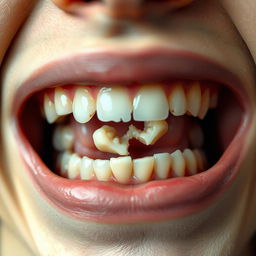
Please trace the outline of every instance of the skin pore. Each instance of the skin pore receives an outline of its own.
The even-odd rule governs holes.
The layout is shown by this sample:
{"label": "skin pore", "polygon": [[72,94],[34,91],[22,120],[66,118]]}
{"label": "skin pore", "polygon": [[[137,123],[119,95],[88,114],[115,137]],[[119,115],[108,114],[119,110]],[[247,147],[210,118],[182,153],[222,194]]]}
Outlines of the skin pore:
{"label": "skin pore", "polygon": [[[256,101],[255,72],[256,48],[256,32],[254,28],[256,7],[255,1],[229,0],[198,0],[183,9],[175,9],[167,13],[159,11],[152,16],[135,17],[130,13],[137,13],[136,0],[132,1],[127,0],[127,5],[132,11],[127,14],[125,18],[115,16],[118,9],[111,9],[114,0],[106,1],[107,6],[99,11],[78,12],[71,15],[49,0],[30,1],[26,0],[0,0],[0,43],[1,125],[0,206],[0,214],[5,224],[15,231],[28,251],[28,255],[70,255],[74,256],[121,255],[221,255],[225,256],[250,255],[249,241],[256,229],[256,174],[254,170],[256,149],[256,124],[255,105]],[[214,203],[202,211],[192,215],[168,221],[160,222],[113,225],[82,221],[68,217],[57,210],[40,195],[32,183],[25,165],[20,155],[12,128],[13,118],[11,111],[15,93],[21,84],[32,72],[45,63],[65,55],[104,48],[109,50],[128,51],[139,50],[154,45],[158,45],[186,50],[205,55],[218,62],[239,77],[250,99],[252,120],[249,131],[245,139],[245,156],[241,165],[239,174],[230,188]]]}

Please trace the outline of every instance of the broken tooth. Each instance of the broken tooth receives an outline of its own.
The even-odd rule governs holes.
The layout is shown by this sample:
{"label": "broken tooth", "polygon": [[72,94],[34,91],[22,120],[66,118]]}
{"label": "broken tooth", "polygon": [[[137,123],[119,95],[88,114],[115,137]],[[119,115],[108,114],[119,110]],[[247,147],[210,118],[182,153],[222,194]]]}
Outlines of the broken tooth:
{"label": "broken tooth", "polygon": [[100,120],[106,122],[111,121],[118,122],[122,121],[125,122],[129,122],[131,119],[132,107],[132,103],[129,97],[129,94],[127,90],[121,87],[114,87],[110,88],[102,88],[98,94],[97,101],[97,115],[99,119]]}
{"label": "broken tooth", "polygon": [[172,159],[169,153],[157,153],[159,154],[154,154],[154,168],[155,174],[158,179],[164,179],[168,178],[168,175],[171,167]]}
{"label": "broken tooth", "polygon": [[74,179],[79,177],[80,176],[80,172],[81,158],[75,153],[73,154],[72,154],[69,160],[68,167],[68,178],[70,179]]}
{"label": "broken tooth", "polygon": [[73,115],[76,121],[80,123],[85,123],[89,121],[94,115],[96,110],[95,101],[87,89],[83,88],[79,88],[77,89],[76,90],[74,96],[72,108],[73,110]]}
{"label": "broken tooth", "polygon": [[138,181],[143,182],[145,182],[149,180],[152,174],[154,165],[154,157],[143,157],[145,158],[141,158],[133,160],[133,165],[134,175]]}
{"label": "broken tooth", "polygon": [[177,150],[171,154],[172,160],[172,173],[174,177],[184,177],[185,173],[185,161],[182,152],[179,150]]}
{"label": "broken tooth", "polygon": [[186,100],[186,96],[183,88],[181,84],[178,84],[173,87],[171,92],[169,96],[169,104],[170,112],[175,116],[180,116],[185,114],[186,112],[187,103]]}
{"label": "broken tooth", "polygon": [[105,160],[97,159],[93,161],[93,166],[94,172],[96,176],[99,181],[109,181],[110,178],[112,174],[110,166],[110,162],[109,160]]}
{"label": "broken tooth", "polygon": [[202,95],[201,106],[200,110],[198,114],[198,116],[200,119],[204,119],[205,115],[206,115],[209,108],[210,100],[210,93],[208,88],[206,89],[205,90]]}
{"label": "broken tooth", "polygon": [[187,109],[194,117],[198,116],[200,110],[201,102],[201,92],[200,83],[198,82],[194,82],[189,88],[186,94],[187,96]]}
{"label": "broken tooth", "polygon": [[129,182],[130,179],[132,174],[132,161],[131,157],[127,156],[123,157],[113,158],[110,159],[110,166],[112,170],[112,172],[114,176],[117,180],[118,181],[122,183],[126,183]]}
{"label": "broken tooth", "polygon": [[54,129],[53,141],[53,145],[56,150],[62,151],[73,148],[72,147],[74,142],[74,135],[70,127],[68,126],[57,126],[55,130]]}
{"label": "broken tooth", "polygon": [[185,149],[183,153],[184,158],[186,163],[186,167],[190,175],[193,175],[197,173],[197,161],[195,156],[193,152],[189,149]]}
{"label": "broken tooth", "polygon": [[44,97],[44,113],[46,118],[48,122],[49,123],[53,123],[57,120],[58,116],[56,112],[55,104],[52,102],[47,94],[45,94]]}
{"label": "broken tooth", "polygon": [[72,102],[69,98],[67,94],[64,89],[60,88],[62,87],[57,87],[55,90],[54,100],[55,102],[56,113],[59,115],[66,115],[72,113]]}
{"label": "broken tooth", "polygon": [[161,86],[157,85],[148,85],[140,88],[140,89],[137,93],[133,101],[133,116],[134,120],[139,121],[150,121],[163,120],[167,118],[169,113],[169,108],[167,99],[164,91]]}

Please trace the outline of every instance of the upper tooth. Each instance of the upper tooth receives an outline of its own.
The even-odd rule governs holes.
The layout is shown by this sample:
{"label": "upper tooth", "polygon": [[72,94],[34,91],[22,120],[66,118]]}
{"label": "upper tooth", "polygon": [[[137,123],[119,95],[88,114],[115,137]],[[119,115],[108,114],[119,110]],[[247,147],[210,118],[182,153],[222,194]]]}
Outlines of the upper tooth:
{"label": "upper tooth", "polygon": [[130,179],[132,174],[132,160],[130,156],[125,156],[127,157],[111,158],[110,160],[110,164],[114,177],[120,182],[125,183],[129,182]]}
{"label": "upper tooth", "polygon": [[53,123],[58,117],[57,112],[56,114],[55,104],[50,100],[48,95],[46,93],[44,96],[44,110],[45,116],[47,120],[49,123]]}
{"label": "upper tooth", "polygon": [[179,84],[175,86],[174,86],[169,96],[169,105],[171,113],[175,116],[180,116],[185,114],[186,112],[186,107],[187,103],[186,102],[186,98],[185,93],[183,87]]}
{"label": "upper tooth", "polygon": [[205,91],[204,91],[202,96],[201,107],[198,115],[199,117],[199,118],[203,119],[205,116],[209,108],[210,100],[210,94],[209,89],[205,89]]}
{"label": "upper tooth", "polygon": [[104,160],[96,159],[98,160],[94,160],[93,165],[94,171],[96,176],[98,180],[103,181],[108,181],[110,178],[112,173],[111,170],[110,165],[110,161],[108,160]]}
{"label": "upper tooth", "polygon": [[165,179],[168,177],[169,171],[171,167],[171,165],[172,159],[169,153],[160,153],[158,154],[154,154],[154,167],[155,173],[157,178],[161,179]]}
{"label": "upper tooth", "polygon": [[85,123],[89,121],[93,116],[95,113],[96,109],[95,105],[95,101],[93,97],[90,94],[87,89],[81,88],[77,88],[79,89],[76,89],[73,101],[73,107],[72,105],[73,110],[73,114],[76,121],[80,123]]}
{"label": "upper tooth", "polygon": [[184,158],[186,163],[187,170],[189,171],[189,174],[193,175],[197,173],[197,161],[195,156],[193,152],[189,149],[185,149],[183,153]]}
{"label": "upper tooth", "polygon": [[192,115],[196,117],[198,114],[200,109],[201,103],[201,92],[200,85],[198,82],[194,82],[189,88],[187,92],[187,109]]}
{"label": "upper tooth", "polygon": [[139,121],[148,121],[163,120],[167,118],[168,117],[169,109],[168,102],[165,93],[162,88],[163,87],[157,86],[153,86],[148,85],[150,86],[144,86],[140,88],[133,101],[133,114],[134,120]]}
{"label": "upper tooth", "polygon": [[185,174],[185,161],[183,155],[180,150],[177,150],[171,154],[172,158],[172,166],[173,176],[178,177],[183,177]]}
{"label": "upper tooth", "polygon": [[93,164],[93,160],[87,157],[83,157],[81,162],[81,166],[80,175],[82,180],[89,180],[93,177],[94,173]]}
{"label": "upper tooth", "polygon": [[66,92],[61,88],[59,87],[55,89],[55,97],[54,99],[55,103],[56,111],[58,115],[66,115],[72,113],[72,102],[69,98]]}
{"label": "upper tooth", "polygon": [[210,108],[215,108],[217,106],[218,100],[218,91],[217,90],[213,90],[211,93],[210,100]]}
{"label": "upper tooth", "polygon": [[154,165],[154,158],[152,157],[145,157],[143,158],[135,159],[133,162],[133,164],[134,174],[137,179],[142,182],[145,182],[149,180],[152,174]]}
{"label": "upper tooth", "polygon": [[128,122],[131,120],[132,107],[132,103],[129,97],[129,95],[126,89],[119,87],[113,87],[111,88],[105,88],[101,89],[98,95],[97,100],[97,115],[99,119],[99,120],[107,122],[108,121],[121,122],[119,121]]}
{"label": "upper tooth", "polygon": [[74,153],[75,154],[72,154],[69,160],[68,169],[68,177],[71,179],[77,178],[80,174],[80,171],[81,159],[78,155]]}
{"label": "upper tooth", "polygon": [[59,126],[55,129],[53,137],[53,144],[56,150],[63,151],[69,149],[73,146],[74,139],[74,135],[70,127],[68,126]]}

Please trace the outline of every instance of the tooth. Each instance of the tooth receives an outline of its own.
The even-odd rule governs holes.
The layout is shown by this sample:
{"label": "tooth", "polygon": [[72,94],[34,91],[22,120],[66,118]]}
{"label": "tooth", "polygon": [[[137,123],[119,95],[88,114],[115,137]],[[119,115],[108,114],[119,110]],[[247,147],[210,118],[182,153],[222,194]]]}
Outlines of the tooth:
{"label": "tooth", "polygon": [[191,147],[196,148],[201,148],[203,145],[204,141],[204,137],[202,129],[199,124],[195,124],[197,123],[193,124],[189,132],[189,139]]}
{"label": "tooth", "polygon": [[202,97],[201,106],[200,110],[198,115],[200,119],[203,119],[205,116],[209,108],[210,100],[210,96],[209,89],[206,89],[203,93]]}
{"label": "tooth", "polygon": [[66,93],[61,87],[55,89],[55,103],[56,113],[59,115],[66,115],[71,113],[72,111],[72,103],[70,99],[68,97]]}
{"label": "tooth", "polygon": [[186,163],[187,171],[188,169],[189,174],[193,175],[197,173],[197,161],[195,156],[193,152],[189,149],[185,149],[183,153],[184,158]]}
{"label": "tooth", "polygon": [[111,170],[110,165],[110,161],[108,160],[104,160],[96,159],[98,160],[94,160],[93,165],[94,171],[96,176],[99,181],[108,181],[110,178],[112,173]]}
{"label": "tooth", "polygon": [[154,158],[152,157],[143,157],[145,158],[141,158],[133,160],[133,164],[134,174],[137,180],[138,180],[141,182],[145,182],[149,180],[152,174],[154,165]]}
{"label": "tooth", "polygon": [[81,159],[78,155],[74,153],[75,154],[72,154],[69,160],[68,167],[68,177],[69,179],[73,179],[78,178],[79,175],[80,177],[80,171]]}
{"label": "tooth", "polygon": [[45,116],[48,122],[49,123],[53,123],[57,120],[58,116],[55,109],[55,104],[50,100],[48,95],[46,93],[44,96],[44,110]]}
{"label": "tooth", "polygon": [[71,149],[73,145],[74,139],[74,135],[70,127],[68,126],[59,126],[55,129],[53,137],[53,142],[54,148],[60,151],[65,151],[63,150]]}
{"label": "tooth", "polygon": [[187,109],[194,117],[198,116],[199,110],[200,112],[201,100],[201,90],[199,82],[194,82],[189,88],[187,92]]}
{"label": "tooth", "polygon": [[124,156],[126,157],[111,158],[110,161],[110,166],[112,170],[112,172],[114,176],[117,180],[118,181],[122,183],[126,183],[129,182],[130,179],[132,174],[132,160],[130,156]]}
{"label": "tooth", "polygon": [[144,86],[140,88],[133,101],[133,114],[134,120],[139,121],[150,121],[163,120],[167,118],[168,116],[169,108],[167,99],[164,91],[161,86],[157,85],[153,86],[154,85],[147,85],[149,86]]}
{"label": "tooth", "polygon": [[157,178],[161,179],[165,179],[168,178],[169,171],[171,167],[172,159],[169,153],[161,153],[157,154],[154,154],[154,167],[155,173]]}
{"label": "tooth", "polygon": [[185,161],[183,155],[180,150],[177,150],[171,154],[172,160],[172,168],[173,176],[176,177],[184,177],[185,173]]}
{"label": "tooth", "polygon": [[171,92],[169,96],[169,104],[170,112],[175,116],[180,116],[185,114],[186,112],[186,105],[187,105],[185,93],[183,87],[179,84],[178,84],[173,87]]}
{"label": "tooth", "polygon": [[94,176],[93,161],[93,160],[87,157],[83,157],[81,162],[81,166],[80,175],[82,180],[89,180]]}
{"label": "tooth", "polygon": [[63,175],[65,175],[67,173],[68,169],[69,161],[71,157],[72,154],[68,151],[64,151],[66,152],[60,154],[59,157],[59,159],[58,160],[62,176]]}
{"label": "tooth", "polygon": [[132,107],[132,103],[129,97],[129,95],[126,89],[119,87],[113,87],[111,88],[105,88],[101,89],[98,95],[97,100],[97,115],[99,119],[100,120],[106,122],[110,121],[119,122],[121,121],[125,122],[129,122],[131,119]]}
{"label": "tooth", "polygon": [[85,123],[89,121],[94,115],[96,110],[95,101],[87,89],[83,88],[79,88],[77,89],[76,89],[73,101],[72,110],[73,108],[73,115],[76,121],[80,123]]}
{"label": "tooth", "polygon": [[206,157],[203,151],[196,149],[194,150],[193,151],[194,155],[196,159],[198,168],[199,171],[203,171],[206,167]]}
{"label": "tooth", "polygon": [[209,104],[212,109],[217,107],[218,99],[218,92],[217,90],[213,90],[211,93],[210,98],[210,104]]}

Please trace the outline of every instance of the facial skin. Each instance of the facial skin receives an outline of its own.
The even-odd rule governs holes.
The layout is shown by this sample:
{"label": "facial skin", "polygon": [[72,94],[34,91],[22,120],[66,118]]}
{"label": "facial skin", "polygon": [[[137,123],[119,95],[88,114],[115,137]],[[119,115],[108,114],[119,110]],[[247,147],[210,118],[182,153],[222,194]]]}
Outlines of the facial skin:
{"label": "facial skin", "polygon": [[[0,205],[0,212],[3,219],[14,224],[35,255],[69,255],[76,256],[89,255],[205,255],[246,255],[250,239],[256,228],[256,173],[254,169],[256,149],[256,118],[255,114],[256,92],[255,82],[256,34],[254,27],[256,23],[256,4],[254,0],[242,1],[243,0],[196,1],[186,8],[166,13],[158,13],[153,16],[134,17],[131,13],[137,13],[137,1],[127,1],[130,12],[123,17],[115,17],[120,10],[113,4],[113,0],[106,1],[106,6],[98,11],[91,11],[90,15],[78,13],[71,15],[49,0],[35,1],[23,0],[16,1],[0,0],[0,64],[8,48],[10,50],[1,64],[1,144],[0,189],[2,201]],[[46,201],[34,187],[19,152],[12,128],[12,120],[11,107],[14,95],[22,82],[37,68],[48,61],[65,55],[102,48],[107,49],[136,50],[155,45],[166,46],[202,54],[211,58],[239,76],[250,99],[253,119],[245,143],[247,151],[238,176],[235,181],[222,197],[205,210],[193,215],[160,223],[150,223],[127,225],[110,225],[76,220],[63,215]],[[15,34],[19,27],[19,33]]]}

